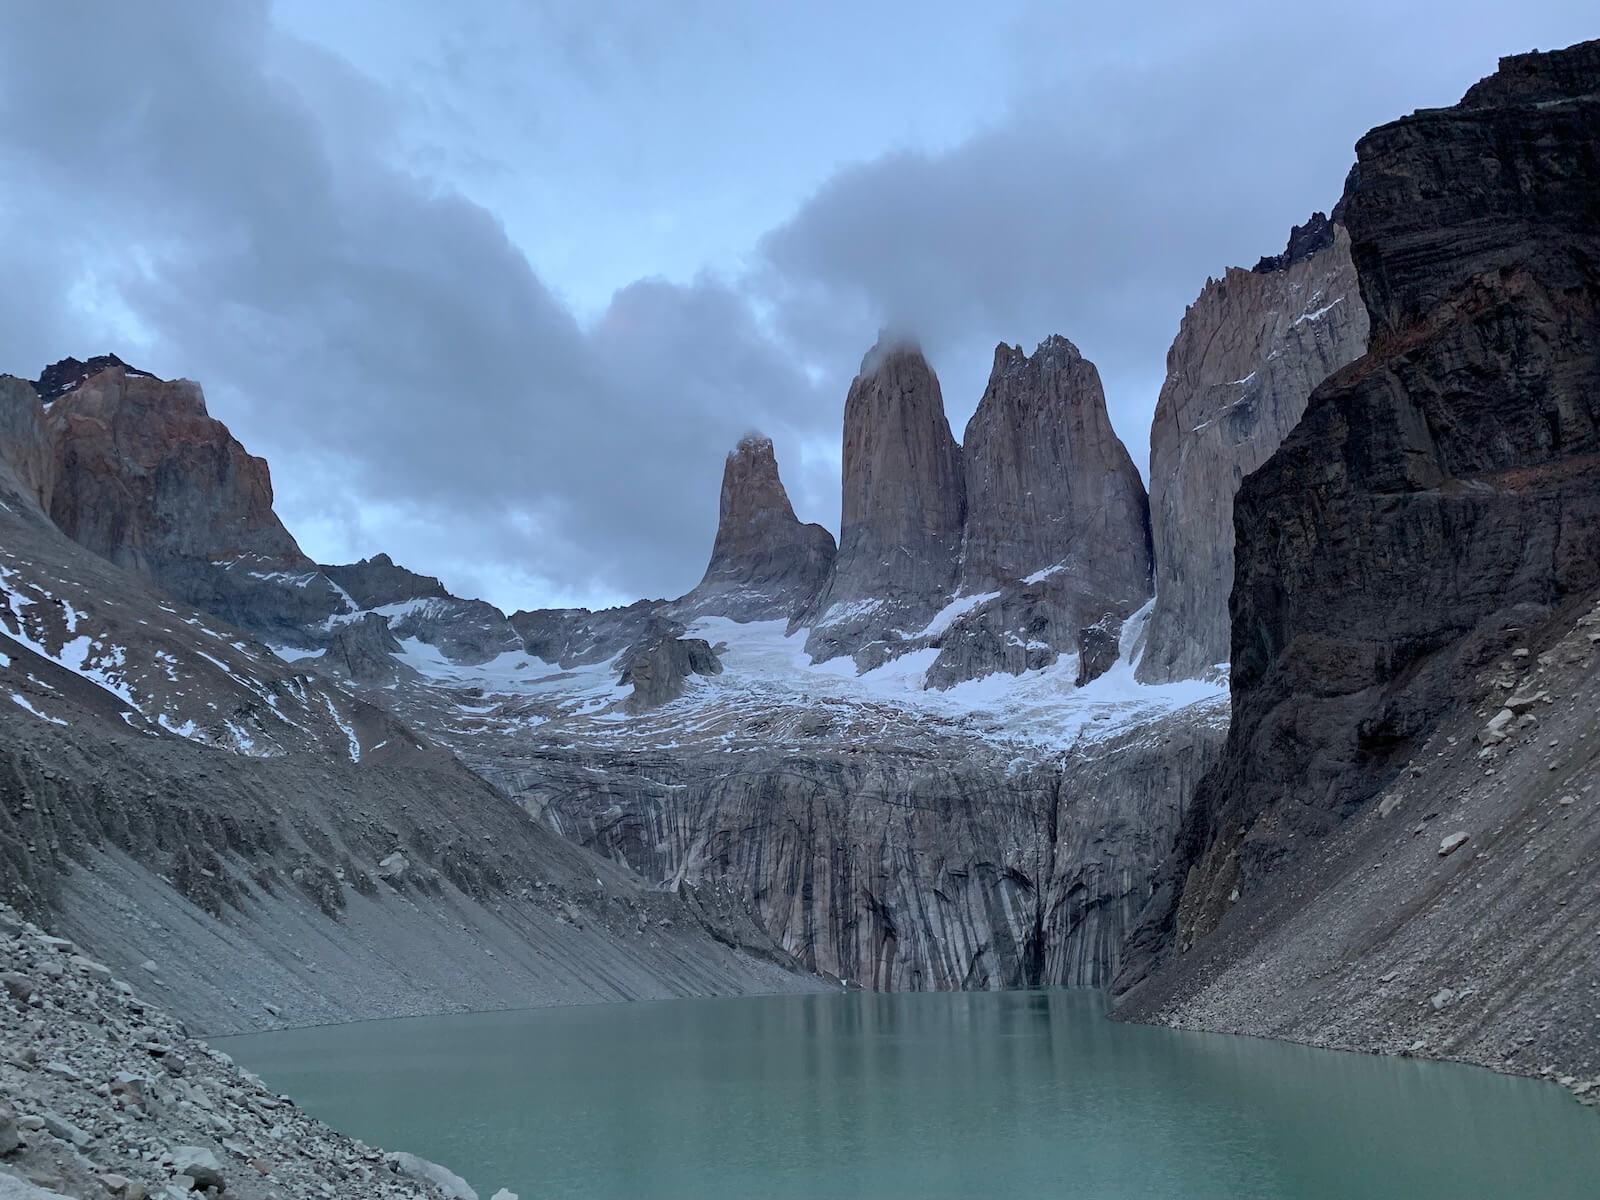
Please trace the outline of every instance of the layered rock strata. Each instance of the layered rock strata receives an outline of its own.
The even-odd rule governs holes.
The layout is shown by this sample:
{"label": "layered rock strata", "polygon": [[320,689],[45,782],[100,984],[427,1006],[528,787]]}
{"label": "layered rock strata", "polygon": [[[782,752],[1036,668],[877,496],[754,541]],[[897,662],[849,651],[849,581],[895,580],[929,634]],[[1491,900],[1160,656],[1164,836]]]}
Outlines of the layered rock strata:
{"label": "layered rock strata", "polygon": [[[1466,775],[1497,770],[1458,735],[1428,743],[1439,724],[1520,660],[1569,607],[1600,586],[1600,226],[1600,159],[1600,42],[1511,59],[1452,108],[1418,112],[1364,136],[1342,206],[1372,330],[1369,353],[1323,382],[1277,453],[1241,487],[1236,503],[1236,566],[1232,605],[1233,722],[1222,759],[1203,779],[1140,936],[1142,963],[1123,980],[1134,1013],[1193,996],[1203,980],[1242,962],[1286,926],[1260,920],[1261,898],[1294,896],[1297,908],[1352,880],[1319,872],[1349,822],[1370,820],[1376,794],[1393,785],[1408,762],[1421,775],[1435,757],[1468,759]],[[1510,876],[1482,875],[1506,902],[1494,945],[1503,949],[1540,922],[1539,890],[1560,857],[1532,832],[1549,820],[1530,793],[1494,819],[1495,804],[1461,817],[1484,848],[1429,871],[1405,907],[1373,913],[1332,974],[1349,984],[1414,930],[1448,926],[1421,914],[1483,861],[1520,855]],[[1531,952],[1523,966],[1561,994],[1594,975],[1594,951],[1569,940]],[[1362,873],[1410,843],[1374,835]],[[1420,817],[1423,834],[1454,800],[1436,794]],[[1514,970],[1504,961],[1484,966],[1489,975]],[[1476,888],[1451,893],[1480,906]]]}
{"label": "layered rock strata", "polygon": [[957,586],[967,496],[962,457],[945,417],[939,382],[917,346],[884,338],[867,354],[847,396],[844,420],[841,533],[833,570],[819,597],[797,624],[811,625],[805,648],[817,661],[852,654],[864,668],[891,656],[882,643],[923,627],[942,608]]}
{"label": "layered rock strata", "polygon": [[1318,213],[1304,226],[1295,226],[1284,254],[1262,259],[1252,271],[1229,267],[1221,279],[1210,280],[1186,313],[1167,358],[1167,372],[1151,427],[1151,518],[1155,547],[1156,600],[1138,670],[1139,680],[1152,683],[1206,676],[1226,664],[1229,646],[1228,596],[1233,582],[1233,499],[1242,479],[1266,461],[1300,419],[1311,391],[1334,370],[1360,355],[1366,348],[1368,317],[1358,288],[1347,231]]}

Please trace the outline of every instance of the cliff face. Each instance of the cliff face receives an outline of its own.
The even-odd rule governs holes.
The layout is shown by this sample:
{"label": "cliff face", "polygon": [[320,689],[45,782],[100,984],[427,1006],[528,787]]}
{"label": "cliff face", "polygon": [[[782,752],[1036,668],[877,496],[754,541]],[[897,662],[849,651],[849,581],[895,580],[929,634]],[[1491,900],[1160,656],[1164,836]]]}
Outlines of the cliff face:
{"label": "cliff face", "polygon": [[1210,280],[1187,311],[1167,360],[1167,372],[1151,428],[1151,519],[1155,545],[1156,600],[1137,673],[1142,682],[1160,682],[1203,676],[1227,662],[1229,643],[1228,597],[1233,583],[1233,504],[1240,481],[1266,461],[1300,419],[1312,389],[1336,369],[1365,351],[1369,320],[1358,289],[1347,231],[1316,213],[1306,226],[1296,227],[1284,254],[1263,260],[1251,271],[1231,267],[1220,280]]}
{"label": "cliff face", "polygon": [[267,636],[299,639],[299,630],[342,610],[344,602],[279,521],[272,507],[272,490],[266,461],[249,454],[222,423],[208,416],[200,386],[188,380],[165,381],[127,366],[114,356],[101,356],[83,363],[71,358],[48,368],[36,384],[54,457],[47,513],[60,530],[89,550],[149,578],[172,595]]}
{"label": "cliff face", "polygon": [[57,442],[57,477],[50,504],[51,519],[75,541],[117,564],[147,574],[172,590],[164,577],[172,565],[210,556],[232,559],[252,557],[269,569],[301,570],[314,568],[272,511],[272,490],[266,461],[248,454],[222,424],[209,417],[199,385],[186,380],[167,381],[112,365],[93,373],[51,399],[45,419]]}
{"label": "cliff face", "polygon": [[987,592],[1045,570],[1069,575],[1084,595],[1135,608],[1150,596],[1150,559],[1147,498],[1138,471],[1110,424],[1098,371],[1068,339],[1057,335],[1042,342],[1030,358],[1018,347],[999,345],[988,385],[965,431],[963,442],[968,500],[961,579],[963,592]]}
{"label": "cliff face", "polygon": [[[1040,344],[1031,358],[1018,347],[999,345],[988,386],[965,431],[963,447],[968,497],[960,587],[963,594],[993,597],[959,614],[937,637],[939,654],[927,676],[929,686],[944,687],[999,671],[1014,674],[1053,663],[1061,654],[1080,653],[1088,628],[1097,627],[1114,649],[1123,620],[1149,598],[1151,583],[1149,512],[1144,486],[1130,457],[1110,425],[1098,372],[1068,339],[1057,335]],[[1080,655],[1080,663],[1104,667],[1097,655]],[[1082,676],[1085,682],[1100,672],[1091,668]]]}
{"label": "cliff face", "polygon": [[1124,939],[1147,899],[1149,878],[1167,853],[1189,793],[1220,747],[1225,710],[1216,704],[1186,709],[1098,739],[1084,739],[1064,756],[1037,755],[1032,765],[978,742],[913,735],[882,743],[835,713],[752,714],[751,719],[788,747],[780,753],[737,737],[708,748],[682,744],[668,753],[547,748],[516,763],[502,754],[482,767],[555,830],[660,882],[745,897],[753,916],[777,942],[810,967],[877,989],[926,990],[1054,985],[1102,986],[1121,966]]}
{"label": "cliff face", "polygon": [[883,654],[867,648],[892,633],[917,631],[942,608],[958,584],[966,494],[962,456],[947,423],[938,381],[919,350],[910,345],[880,342],[867,356],[847,395],[844,420],[841,535],[832,575],[809,612],[814,618],[805,648],[817,660],[855,654],[859,664],[882,662]]}
{"label": "cliff face", "polygon": [[[1202,781],[1141,941],[1170,962],[1153,989],[1181,996],[1263,936],[1229,910],[1309,875],[1327,836],[1361,815],[1408,761],[1423,772],[1422,747],[1441,720],[1489,686],[1511,687],[1530,640],[1600,582],[1600,206],[1600,42],[1551,54],[1514,57],[1454,108],[1422,111],[1363,137],[1343,205],[1372,332],[1369,353],[1323,382],[1277,453],[1242,485],[1236,503],[1236,570],[1232,601],[1233,720],[1222,760]],[[1567,945],[1539,961],[1539,978],[1581,977],[1592,953]],[[1535,840],[1509,886],[1531,888],[1544,875]],[[1429,756],[1470,758],[1481,770],[1488,755],[1452,737]],[[1375,940],[1405,929],[1405,911],[1373,914]],[[1501,938],[1530,917],[1509,901]],[[1435,796],[1420,828],[1450,802]],[[1338,970],[1359,970],[1361,950]],[[1464,870],[1485,855],[1454,860]]]}
{"label": "cliff face", "polygon": [[0,471],[4,472],[4,483],[9,493],[44,514],[48,511],[55,475],[55,456],[54,445],[33,386],[27,381],[11,376],[0,376]]}
{"label": "cliff face", "polygon": [[836,546],[832,534],[820,525],[799,523],[781,480],[771,440],[754,434],[742,440],[727,458],[721,487],[718,528],[710,561],[701,583],[673,606],[683,614],[724,616],[739,620],[790,619],[811,606],[833,567]]}

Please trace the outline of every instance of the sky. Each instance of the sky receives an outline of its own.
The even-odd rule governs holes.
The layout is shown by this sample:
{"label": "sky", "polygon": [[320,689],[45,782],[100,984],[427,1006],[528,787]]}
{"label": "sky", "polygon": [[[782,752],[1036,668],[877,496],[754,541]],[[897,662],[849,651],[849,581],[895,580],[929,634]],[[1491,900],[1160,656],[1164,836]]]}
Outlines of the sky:
{"label": "sky", "polygon": [[1114,426],[1142,468],[1168,346],[1206,278],[1281,250],[1291,226],[1334,204],[1362,133],[1417,108],[1451,104],[1503,54],[1557,47],[1600,34],[1591,1],[1275,4],[951,2],[435,0],[10,0],[0,35],[0,370],[33,378],[47,362],[111,351],[155,374],[200,380],[211,411],[272,468],[278,513],[314,559],[338,563],[380,553],[508,610],[679,595],[698,581],[713,541],[722,457],[749,430],[771,435],[797,512],[838,531],[841,417],[848,383],[883,327],[915,334],[938,374],[956,438],[981,395],[997,342],[1032,346],[1062,332],[1099,365]]}

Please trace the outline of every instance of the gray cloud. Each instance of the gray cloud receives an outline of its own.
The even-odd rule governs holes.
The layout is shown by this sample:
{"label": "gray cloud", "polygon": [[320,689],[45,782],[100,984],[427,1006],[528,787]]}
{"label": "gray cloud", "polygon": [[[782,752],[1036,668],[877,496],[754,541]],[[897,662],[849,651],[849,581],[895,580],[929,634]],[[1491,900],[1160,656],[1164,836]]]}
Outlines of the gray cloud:
{"label": "gray cloud", "polygon": [[[1446,36],[1426,19],[1385,17],[1380,38],[1358,13],[1194,20],[1176,5],[1147,37],[1124,18],[1065,25],[1057,7],[1018,14],[1010,27],[1019,79],[1045,80],[989,114],[986,129],[942,151],[896,149],[832,175],[730,275],[632,282],[592,321],[580,322],[536,272],[497,216],[417,164],[413,97],[278,29],[266,5],[167,1],[140,6],[26,2],[12,6],[0,48],[0,228],[10,270],[0,298],[0,367],[27,373],[55,357],[113,349],[159,373],[201,378],[216,412],[273,465],[281,513],[317,553],[390,553],[462,590],[509,604],[616,600],[681,592],[697,579],[712,537],[721,455],[750,426],[773,434],[799,509],[810,519],[837,521],[837,438],[845,385],[880,324],[915,329],[941,372],[957,427],[979,395],[993,344],[1067,333],[1103,368],[1118,427],[1139,460],[1168,341],[1205,276],[1280,248],[1290,223],[1332,203],[1360,132],[1418,103],[1449,103],[1502,52],[1576,39],[1579,5],[1543,4],[1513,15],[1458,5]],[[650,28],[632,25],[615,45],[600,27],[564,27],[591,75],[654,59]],[[470,73],[473,39],[450,43],[452,70]]]}

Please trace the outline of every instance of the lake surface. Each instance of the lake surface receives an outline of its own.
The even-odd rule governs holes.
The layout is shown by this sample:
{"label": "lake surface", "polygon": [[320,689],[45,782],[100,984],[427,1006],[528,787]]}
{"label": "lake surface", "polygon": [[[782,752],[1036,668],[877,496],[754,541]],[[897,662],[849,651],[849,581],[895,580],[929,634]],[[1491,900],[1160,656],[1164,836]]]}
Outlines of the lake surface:
{"label": "lake surface", "polygon": [[1554,1086],[1449,1064],[1322,1051],[1269,1041],[1120,1025],[1106,1020],[1094,993],[1050,992],[877,995],[870,993],[605,1005],[360,1023],[216,1040],[215,1044],[327,1122],[372,1144],[411,1151],[453,1168],[487,1197],[499,1186],[536,1197],[985,1197],[1008,1196],[1300,1198],[1593,1197],[1600,1195],[1600,1119]]}

